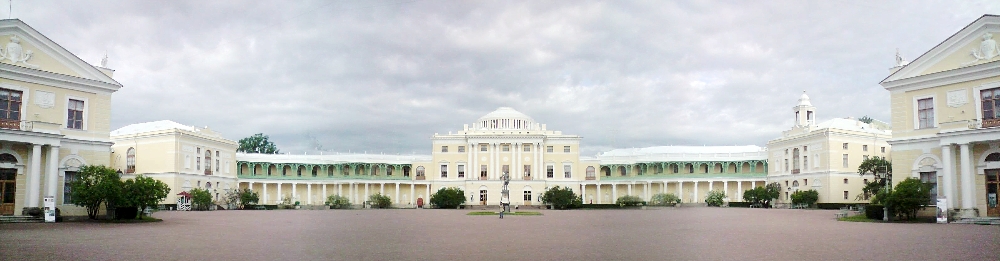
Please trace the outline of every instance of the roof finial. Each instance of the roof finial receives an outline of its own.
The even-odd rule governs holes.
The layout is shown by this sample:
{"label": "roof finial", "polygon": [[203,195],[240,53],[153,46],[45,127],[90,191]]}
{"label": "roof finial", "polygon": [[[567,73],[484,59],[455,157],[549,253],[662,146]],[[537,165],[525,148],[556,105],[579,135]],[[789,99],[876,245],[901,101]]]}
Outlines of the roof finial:
{"label": "roof finial", "polygon": [[908,64],[908,61],[905,60],[900,53],[898,48],[896,48],[896,52],[895,57],[896,67],[900,67]]}
{"label": "roof finial", "polygon": [[107,68],[108,57],[107,53],[107,51],[101,61],[101,67]]}

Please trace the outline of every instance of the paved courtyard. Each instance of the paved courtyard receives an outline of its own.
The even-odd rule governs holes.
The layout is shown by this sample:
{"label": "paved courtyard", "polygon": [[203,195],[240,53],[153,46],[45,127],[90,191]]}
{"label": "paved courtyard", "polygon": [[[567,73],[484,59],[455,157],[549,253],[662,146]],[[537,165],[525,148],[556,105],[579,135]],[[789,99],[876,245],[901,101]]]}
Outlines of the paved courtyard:
{"label": "paved courtyard", "polygon": [[363,210],[163,212],[154,213],[164,222],[136,224],[111,224],[83,222],[50,224],[0,224],[0,259],[5,260],[812,260],[1000,260],[1000,226],[917,224],[889,224],[837,222],[833,210],[778,210],[726,208],[673,208],[652,210],[591,210],[543,211],[544,216],[508,216],[501,220],[494,216],[467,216],[465,210]]}

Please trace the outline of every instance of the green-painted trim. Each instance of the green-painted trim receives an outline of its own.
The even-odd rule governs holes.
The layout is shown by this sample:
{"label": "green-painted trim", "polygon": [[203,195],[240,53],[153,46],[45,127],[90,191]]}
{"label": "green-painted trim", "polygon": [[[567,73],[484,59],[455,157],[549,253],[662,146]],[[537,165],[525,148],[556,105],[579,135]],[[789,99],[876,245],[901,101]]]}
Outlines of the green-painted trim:
{"label": "green-painted trim", "polygon": [[238,178],[242,180],[243,179],[255,180],[256,179],[262,180],[266,179],[271,180],[413,180],[412,177],[390,176],[371,176],[367,175],[355,176],[325,176],[311,177],[283,176],[253,176],[239,175]]}
{"label": "green-painted trim", "polygon": [[610,176],[612,177],[604,176],[600,177],[600,180],[636,180],[659,179],[693,179],[704,178],[708,179],[719,178],[764,178],[768,175],[765,173],[713,173],[709,174],[661,174],[653,175],[631,176]]}

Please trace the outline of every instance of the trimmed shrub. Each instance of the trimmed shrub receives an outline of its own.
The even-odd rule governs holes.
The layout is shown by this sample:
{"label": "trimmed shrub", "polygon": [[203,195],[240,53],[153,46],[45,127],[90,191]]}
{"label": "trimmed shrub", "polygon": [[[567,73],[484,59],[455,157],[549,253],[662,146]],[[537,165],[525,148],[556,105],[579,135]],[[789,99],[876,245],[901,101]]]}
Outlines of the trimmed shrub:
{"label": "trimmed shrub", "polygon": [[568,187],[563,187],[557,186],[544,192],[541,198],[542,202],[546,204],[550,204],[555,209],[579,208],[582,204],[582,198],[574,193],[572,189]]}
{"label": "trimmed shrub", "polygon": [[865,203],[816,203],[816,207],[819,209],[823,209],[838,210],[842,208],[862,206],[869,205]]}
{"label": "trimmed shrub", "polygon": [[331,209],[346,209],[351,207],[351,204],[348,198],[343,196],[335,195],[331,195],[326,198],[325,205],[329,205]]}
{"label": "trimmed shrub", "polygon": [[673,206],[680,203],[680,199],[675,195],[671,193],[660,193],[652,196],[650,200],[649,205],[656,206]]}
{"label": "trimmed shrub", "polygon": [[812,189],[808,190],[802,190],[794,192],[790,196],[793,204],[806,204],[810,206],[818,201],[819,193],[815,190]]}
{"label": "trimmed shrub", "polygon": [[923,209],[925,204],[929,203],[930,197],[930,188],[924,184],[919,179],[913,178],[907,178],[894,187],[886,199],[886,203],[893,215],[910,220],[915,219],[917,211]]}
{"label": "trimmed shrub", "polygon": [[621,208],[621,206],[617,204],[583,204],[582,203],[581,208],[588,209],[617,209]]}
{"label": "trimmed shrub", "polygon": [[644,205],[645,202],[641,201],[643,200],[637,196],[630,196],[626,195],[626,196],[619,197],[616,201],[616,204],[620,206],[625,207]]}
{"label": "trimmed shrub", "polygon": [[751,203],[749,202],[729,202],[728,205],[729,207],[748,208],[750,207]]}
{"label": "trimmed shrub", "polygon": [[387,196],[379,194],[381,193],[377,193],[370,196],[369,197],[369,204],[370,204],[372,208],[387,208],[392,205],[391,204],[391,199]]}
{"label": "trimmed shrub", "polygon": [[714,191],[709,191],[706,196],[705,202],[706,204],[707,202],[708,206],[721,207],[724,202],[724,200],[726,196],[724,192],[722,191],[716,190],[712,190]]}
{"label": "trimmed shrub", "polygon": [[430,197],[430,204],[438,208],[453,209],[457,208],[459,205],[463,205],[466,201],[466,198],[463,190],[458,188],[441,188]]}
{"label": "trimmed shrub", "polygon": [[884,206],[880,205],[868,205],[865,209],[865,216],[870,219],[881,220],[883,220],[884,216],[884,209],[883,211]]}

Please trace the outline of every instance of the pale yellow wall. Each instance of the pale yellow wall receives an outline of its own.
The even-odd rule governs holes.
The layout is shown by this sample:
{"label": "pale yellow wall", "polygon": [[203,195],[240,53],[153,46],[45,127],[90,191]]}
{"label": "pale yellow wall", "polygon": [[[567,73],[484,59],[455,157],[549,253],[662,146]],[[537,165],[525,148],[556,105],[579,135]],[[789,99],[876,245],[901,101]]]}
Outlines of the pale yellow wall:
{"label": "pale yellow wall", "polygon": [[[976,96],[981,95],[974,89],[988,83],[1000,81],[1000,75],[977,80],[952,84],[912,91],[892,91],[891,96],[893,136],[898,139],[935,135],[940,131],[951,129],[957,130],[968,129],[968,120],[978,120],[977,111],[981,110],[981,105],[976,103]],[[936,128],[915,129],[915,118],[916,110],[915,97],[929,97],[934,97],[935,124]],[[956,107],[951,107],[947,100],[947,93],[956,90],[965,90],[966,104]]]}
{"label": "pale yellow wall", "polygon": [[[937,63],[931,66],[927,69],[917,74],[918,75],[923,75],[961,68],[964,64],[975,60],[975,57],[971,55],[971,50],[979,50],[983,39],[981,33],[973,35],[969,35],[971,39],[967,39],[967,42],[955,49],[956,51],[944,57]],[[1000,41],[1000,31],[992,31],[994,41]]]}
{"label": "pale yellow wall", "polygon": [[[33,40],[22,35],[18,35],[19,43],[21,45],[23,54],[30,50],[34,54],[28,59],[28,63],[37,65],[39,70],[47,71],[67,75],[80,77],[80,75],[61,63],[51,55],[38,48]],[[0,46],[5,46],[12,41],[10,39],[13,35],[0,35]],[[10,60],[4,59],[2,63],[11,64]],[[14,64],[20,66],[25,66],[24,64],[20,63]]]}
{"label": "pale yellow wall", "polygon": [[[50,123],[55,125],[39,125],[34,128],[59,132],[69,138],[88,140],[96,140],[107,141],[110,129],[110,107],[111,95],[107,93],[92,93],[14,80],[4,78],[0,78],[0,88],[22,91],[22,108],[21,119],[27,121],[38,121]],[[86,108],[84,112],[85,123],[82,130],[67,128],[67,105],[70,98],[84,101]],[[53,93],[52,107],[46,108],[34,102],[39,91]]]}

